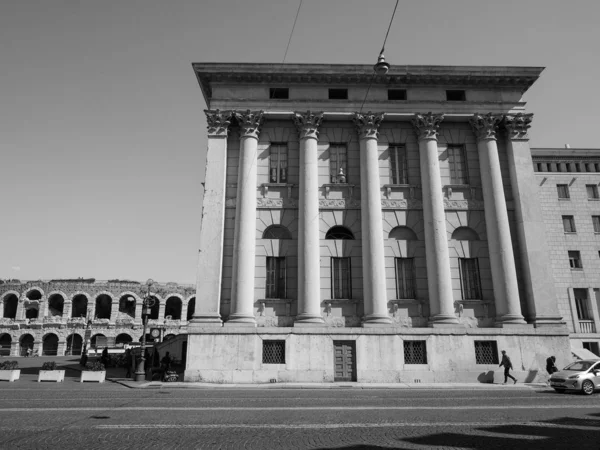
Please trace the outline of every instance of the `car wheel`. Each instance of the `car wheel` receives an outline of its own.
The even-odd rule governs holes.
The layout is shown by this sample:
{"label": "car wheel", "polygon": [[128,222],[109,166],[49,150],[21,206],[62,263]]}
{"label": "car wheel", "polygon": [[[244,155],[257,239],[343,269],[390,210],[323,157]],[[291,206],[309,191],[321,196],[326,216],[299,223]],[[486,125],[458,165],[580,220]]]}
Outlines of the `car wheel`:
{"label": "car wheel", "polygon": [[591,395],[594,391],[594,384],[589,380],[585,380],[582,384],[582,392],[586,395]]}
{"label": "car wheel", "polygon": [[558,393],[565,393],[565,389],[555,388],[555,391]]}

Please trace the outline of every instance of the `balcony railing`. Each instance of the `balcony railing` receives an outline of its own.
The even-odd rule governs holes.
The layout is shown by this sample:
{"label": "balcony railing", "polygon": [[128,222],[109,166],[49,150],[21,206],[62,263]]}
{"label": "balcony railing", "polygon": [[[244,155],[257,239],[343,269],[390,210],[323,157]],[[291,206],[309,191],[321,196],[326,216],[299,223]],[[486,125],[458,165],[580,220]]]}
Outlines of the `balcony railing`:
{"label": "balcony railing", "polygon": [[591,333],[596,333],[596,329],[595,324],[593,320],[579,320],[580,333],[590,334]]}

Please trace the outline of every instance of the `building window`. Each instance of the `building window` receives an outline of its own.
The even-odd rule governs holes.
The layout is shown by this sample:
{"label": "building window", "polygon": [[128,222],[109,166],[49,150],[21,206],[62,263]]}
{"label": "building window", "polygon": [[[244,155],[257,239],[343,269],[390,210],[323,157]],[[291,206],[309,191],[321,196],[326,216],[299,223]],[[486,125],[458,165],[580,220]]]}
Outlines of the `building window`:
{"label": "building window", "polygon": [[404,364],[427,364],[426,341],[404,341]]}
{"label": "building window", "polygon": [[583,348],[586,349],[591,352],[598,356],[600,355],[600,350],[599,343],[597,342],[583,342]]}
{"label": "building window", "polygon": [[561,199],[568,199],[570,198],[568,185],[566,184],[557,184],[557,188],[558,198]]}
{"label": "building window", "polygon": [[573,289],[576,307],[578,318],[580,320],[592,320],[592,315],[589,309],[588,294],[588,290],[580,288]]}
{"label": "building window", "polygon": [[498,358],[497,341],[475,341],[475,350],[476,364],[499,364]]}
{"label": "building window", "polygon": [[576,231],[574,219],[574,216],[568,215],[566,216],[562,216],[563,226],[564,232],[567,233],[575,233]]}
{"label": "building window", "polygon": [[395,258],[396,272],[397,299],[412,299],[416,298],[415,291],[415,281],[414,262],[414,258]]}
{"label": "building window", "polygon": [[332,88],[328,89],[329,99],[340,100],[344,100],[348,99],[348,89],[343,88]]}
{"label": "building window", "polygon": [[600,216],[594,215],[592,218],[593,228],[595,233],[600,233]]}
{"label": "building window", "polygon": [[582,263],[580,253],[579,251],[568,251],[568,255],[571,269],[582,269]]}
{"label": "building window", "polygon": [[472,299],[482,299],[481,287],[478,263],[478,258],[459,258],[459,264],[461,280],[461,287],[463,299],[467,300]]}
{"label": "building window", "polygon": [[269,91],[269,98],[272,99],[289,99],[289,89],[287,88],[270,88]]}
{"label": "building window", "polygon": [[351,293],[350,257],[332,257],[331,260],[331,294],[333,299],[348,299],[352,298]]}
{"label": "building window", "polygon": [[286,144],[271,144],[270,147],[269,163],[270,169],[269,181],[272,183],[287,183],[288,161],[288,149]]}
{"label": "building window", "polygon": [[286,264],[285,257],[266,257],[266,298],[286,298]]}
{"label": "building window", "polygon": [[465,90],[446,90],[446,100],[449,101],[466,101],[466,99]]}
{"label": "building window", "polygon": [[263,340],[263,353],[262,364],[285,364],[285,340]]}
{"label": "building window", "polygon": [[331,183],[347,183],[347,149],[345,144],[331,144],[329,150],[329,162]]}
{"label": "building window", "polygon": [[325,239],[332,239],[336,240],[339,239],[343,239],[354,240],[354,237],[352,233],[348,228],[341,226],[334,226],[328,230],[326,234]]}
{"label": "building window", "polygon": [[467,168],[464,147],[462,146],[448,146],[447,150],[450,173],[450,184],[457,185],[468,184]]}
{"label": "building window", "polygon": [[407,91],[404,89],[388,89],[388,100],[406,100],[407,98]]}
{"label": "building window", "polygon": [[392,184],[408,184],[407,171],[407,162],[406,147],[399,145],[390,145],[389,150],[390,165],[391,179]]}
{"label": "building window", "polygon": [[586,185],[587,194],[588,196],[588,200],[598,200],[600,197],[599,198],[598,186],[596,185]]}

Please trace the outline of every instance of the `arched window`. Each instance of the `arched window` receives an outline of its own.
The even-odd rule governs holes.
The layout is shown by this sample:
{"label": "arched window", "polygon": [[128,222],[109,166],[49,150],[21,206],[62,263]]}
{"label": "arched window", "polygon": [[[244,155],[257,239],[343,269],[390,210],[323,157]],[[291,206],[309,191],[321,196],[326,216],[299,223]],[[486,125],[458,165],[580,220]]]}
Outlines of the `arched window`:
{"label": "arched window", "polygon": [[26,334],[21,336],[20,341],[20,356],[28,356],[27,353],[28,348],[29,350],[33,351],[34,339],[32,335],[30,334]]}
{"label": "arched window", "polygon": [[97,334],[93,336],[92,337],[90,341],[90,346],[95,349],[107,347],[107,339],[105,335],[101,334]]}
{"label": "arched window", "polygon": [[97,297],[96,302],[96,318],[101,319],[110,319],[112,306],[112,301],[111,297],[105,294],[102,294]]}
{"label": "arched window", "polygon": [[64,305],[64,299],[62,295],[58,294],[53,294],[49,297],[48,304],[48,315],[52,317],[55,316],[59,317],[63,315]]}
{"label": "arched window", "polygon": [[150,296],[154,301],[153,305],[150,309],[150,314],[147,318],[151,320],[155,320],[159,319],[159,315],[160,303],[159,299],[154,296]]}
{"label": "arched window", "polygon": [[392,229],[389,234],[388,238],[398,240],[417,240],[417,237],[414,231],[409,227],[403,226],[399,226]]}
{"label": "arched window", "polygon": [[11,349],[12,339],[10,335],[5,333],[0,335],[0,356],[10,356]]}
{"label": "arched window", "polygon": [[67,348],[66,355],[80,355],[82,351],[83,344],[83,340],[81,336],[77,334],[72,334],[67,337]]}
{"label": "arched window", "polygon": [[354,236],[351,231],[347,228],[342,226],[335,226],[330,228],[326,234],[326,239],[345,239],[354,240]]}
{"label": "arched window", "polygon": [[169,318],[173,320],[180,320],[181,318],[182,302],[180,298],[176,297],[169,297],[166,302],[165,307],[165,318]]}
{"label": "arched window", "polygon": [[193,317],[195,310],[195,297],[194,297],[190,299],[188,303],[187,314],[187,321],[190,321]]}
{"label": "arched window", "polygon": [[119,313],[128,316],[134,319],[135,315],[136,299],[131,295],[124,295],[120,298],[119,305]]}
{"label": "arched window", "polygon": [[71,317],[75,318],[82,317],[86,318],[87,312],[88,300],[86,296],[82,294],[78,294],[73,298],[72,303],[72,312]]}
{"label": "arched window", "polygon": [[8,318],[15,319],[17,310],[18,301],[18,297],[14,294],[9,294],[4,297],[4,306],[3,317]]}
{"label": "arched window", "polygon": [[31,290],[32,291],[27,292],[26,297],[30,300],[41,300],[42,296],[41,292],[39,290],[35,289]]}
{"label": "arched window", "polygon": [[131,336],[125,333],[122,333],[116,336],[115,342],[116,346],[120,347],[125,345],[131,343],[133,340]]}
{"label": "arched window", "polygon": [[479,240],[478,234],[471,228],[462,226],[455,229],[452,235],[451,240],[461,240],[470,241]]}
{"label": "arched window", "polygon": [[291,234],[287,228],[283,226],[279,225],[272,225],[265,230],[263,234],[263,239],[292,239]]}
{"label": "arched window", "polygon": [[55,333],[51,333],[44,336],[43,340],[42,355],[45,356],[56,356],[58,349],[58,337]]}

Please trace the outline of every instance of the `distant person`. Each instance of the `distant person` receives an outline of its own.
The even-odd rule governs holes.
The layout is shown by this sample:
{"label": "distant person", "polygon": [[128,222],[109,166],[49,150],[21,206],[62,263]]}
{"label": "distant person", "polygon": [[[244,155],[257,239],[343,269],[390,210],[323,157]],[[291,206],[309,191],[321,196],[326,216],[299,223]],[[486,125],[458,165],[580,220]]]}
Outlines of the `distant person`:
{"label": "distant person", "polygon": [[31,347],[27,347],[26,352],[26,357],[30,357],[32,352],[32,348]]}
{"label": "distant person", "polygon": [[106,367],[108,364],[109,358],[108,353],[108,349],[109,348],[105,347],[102,352],[101,355],[101,363]]}
{"label": "distant person", "polygon": [[131,377],[131,368],[133,360],[131,350],[127,349],[125,353],[125,358],[126,370],[127,370],[125,375],[126,379]]}
{"label": "distant person", "polygon": [[507,379],[510,378],[514,381],[514,385],[515,384],[517,383],[517,379],[510,375],[509,371],[513,368],[512,363],[505,350],[502,350],[502,358],[501,362],[499,366],[500,367],[504,366],[504,375],[505,379],[503,384],[507,384]]}
{"label": "distant person", "polygon": [[170,370],[172,362],[169,352],[166,352],[166,355],[162,358],[161,363],[165,372],[169,370]]}
{"label": "distant person", "polygon": [[[555,364],[556,358],[555,356],[550,356],[546,361],[546,371],[550,376],[551,378],[552,374],[558,371],[558,369]],[[551,382],[549,378],[548,383]]]}

